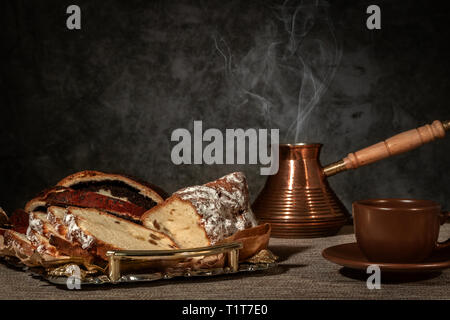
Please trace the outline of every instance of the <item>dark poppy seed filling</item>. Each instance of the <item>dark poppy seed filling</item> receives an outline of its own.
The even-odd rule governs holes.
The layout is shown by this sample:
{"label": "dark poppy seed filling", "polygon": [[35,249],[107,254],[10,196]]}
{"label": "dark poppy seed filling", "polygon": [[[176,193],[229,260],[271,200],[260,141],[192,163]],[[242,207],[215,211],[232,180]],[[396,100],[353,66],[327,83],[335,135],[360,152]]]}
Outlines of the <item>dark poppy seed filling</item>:
{"label": "dark poppy seed filling", "polygon": [[[109,214],[122,219],[132,222],[137,224],[142,225],[142,223],[139,219],[134,217],[121,214],[119,214],[112,212],[106,212]],[[115,222],[118,224],[120,224],[120,222]]]}
{"label": "dark poppy seed filling", "polygon": [[47,207],[45,206],[39,206],[35,208],[34,207],[33,212],[41,212],[46,213],[47,211]]}
{"label": "dark poppy seed filling", "polygon": [[77,190],[82,190],[86,191],[97,192],[101,190],[108,190],[112,196],[120,198],[126,198],[130,202],[145,209],[149,209],[155,206],[156,202],[151,199],[140,194],[139,190],[121,181],[113,180],[105,180],[101,181],[97,181],[81,182],[70,186],[70,188]]}

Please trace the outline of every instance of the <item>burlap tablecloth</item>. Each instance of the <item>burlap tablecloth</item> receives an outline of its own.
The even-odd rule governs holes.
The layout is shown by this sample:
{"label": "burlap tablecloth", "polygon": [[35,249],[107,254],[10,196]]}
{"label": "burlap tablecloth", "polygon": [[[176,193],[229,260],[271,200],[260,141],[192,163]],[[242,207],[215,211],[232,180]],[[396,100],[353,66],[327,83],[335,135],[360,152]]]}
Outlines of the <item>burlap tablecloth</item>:
{"label": "burlap tablecloth", "polygon": [[[366,284],[367,274],[351,272],[322,258],[321,251],[330,246],[355,241],[351,227],[345,227],[338,236],[324,238],[308,239],[270,239],[270,249],[281,258],[277,268],[261,272],[211,277],[161,280],[155,282],[135,285],[84,286],[79,290],[70,290],[56,287],[44,281],[36,279],[25,273],[0,264],[0,299],[195,299],[450,299],[450,269],[437,273],[428,274],[420,278],[390,279],[386,283],[382,283],[380,290],[368,290]],[[450,236],[450,223],[441,228],[441,240]]]}

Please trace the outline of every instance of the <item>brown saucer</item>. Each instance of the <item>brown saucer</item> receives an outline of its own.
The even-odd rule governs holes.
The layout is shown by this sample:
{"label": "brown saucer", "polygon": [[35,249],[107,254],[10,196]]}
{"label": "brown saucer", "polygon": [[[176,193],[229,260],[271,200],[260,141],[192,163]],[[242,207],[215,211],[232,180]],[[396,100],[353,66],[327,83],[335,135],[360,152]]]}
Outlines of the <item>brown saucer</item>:
{"label": "brown saucer", "polygon": [[325,259],[342,266],[354,269],[366,270],[369,265],[378,265],[382,271],[391,272],[427,272],[440,270],[450,268],[450,254],[449,250],[438,250],[430,257],[420,263],[383,263],[369,262],[360,250],[358,244],[355,242],[334,246],[323,250],[322,255]]}

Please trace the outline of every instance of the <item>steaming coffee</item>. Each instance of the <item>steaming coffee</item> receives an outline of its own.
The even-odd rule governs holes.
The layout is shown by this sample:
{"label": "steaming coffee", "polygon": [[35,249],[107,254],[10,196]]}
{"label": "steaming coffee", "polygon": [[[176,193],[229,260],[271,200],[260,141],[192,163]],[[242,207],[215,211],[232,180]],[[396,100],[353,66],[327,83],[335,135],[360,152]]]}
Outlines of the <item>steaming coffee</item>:
{"label": "steaming coffee", "polygon": [[443,243],[437,243],[440,225],[444,223],[449,213],[445,214],[441,213],[441,206],[436,202],[425,200],[401,199],[374,199],[354,202],[352,207],[354,220],[356,240],[361,250],[369,261],[378,262],[406,263],[411,262],[420,262],[429,257],[434,250],[444,247],[450,247],[450,239]]}

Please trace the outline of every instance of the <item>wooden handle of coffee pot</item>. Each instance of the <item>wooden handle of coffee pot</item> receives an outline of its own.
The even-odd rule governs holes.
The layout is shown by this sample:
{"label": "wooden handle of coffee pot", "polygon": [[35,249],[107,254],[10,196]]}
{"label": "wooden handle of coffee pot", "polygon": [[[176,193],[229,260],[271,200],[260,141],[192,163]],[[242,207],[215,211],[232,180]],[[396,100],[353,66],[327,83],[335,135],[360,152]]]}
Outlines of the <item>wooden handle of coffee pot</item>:
{"label": "wooden handle of coffee pot", "polygon": [[409,151],[438,138],[443,138],[446,131],[450,130],[450,120],[444,121],[435,120],[430,126],[430,124],[398,134],[386,140],[350,154],[338,162],[332,164],[325,167],[323,171],[326,176],[330,176],[346,170],[359,168],[360,167],[389,157]]}

